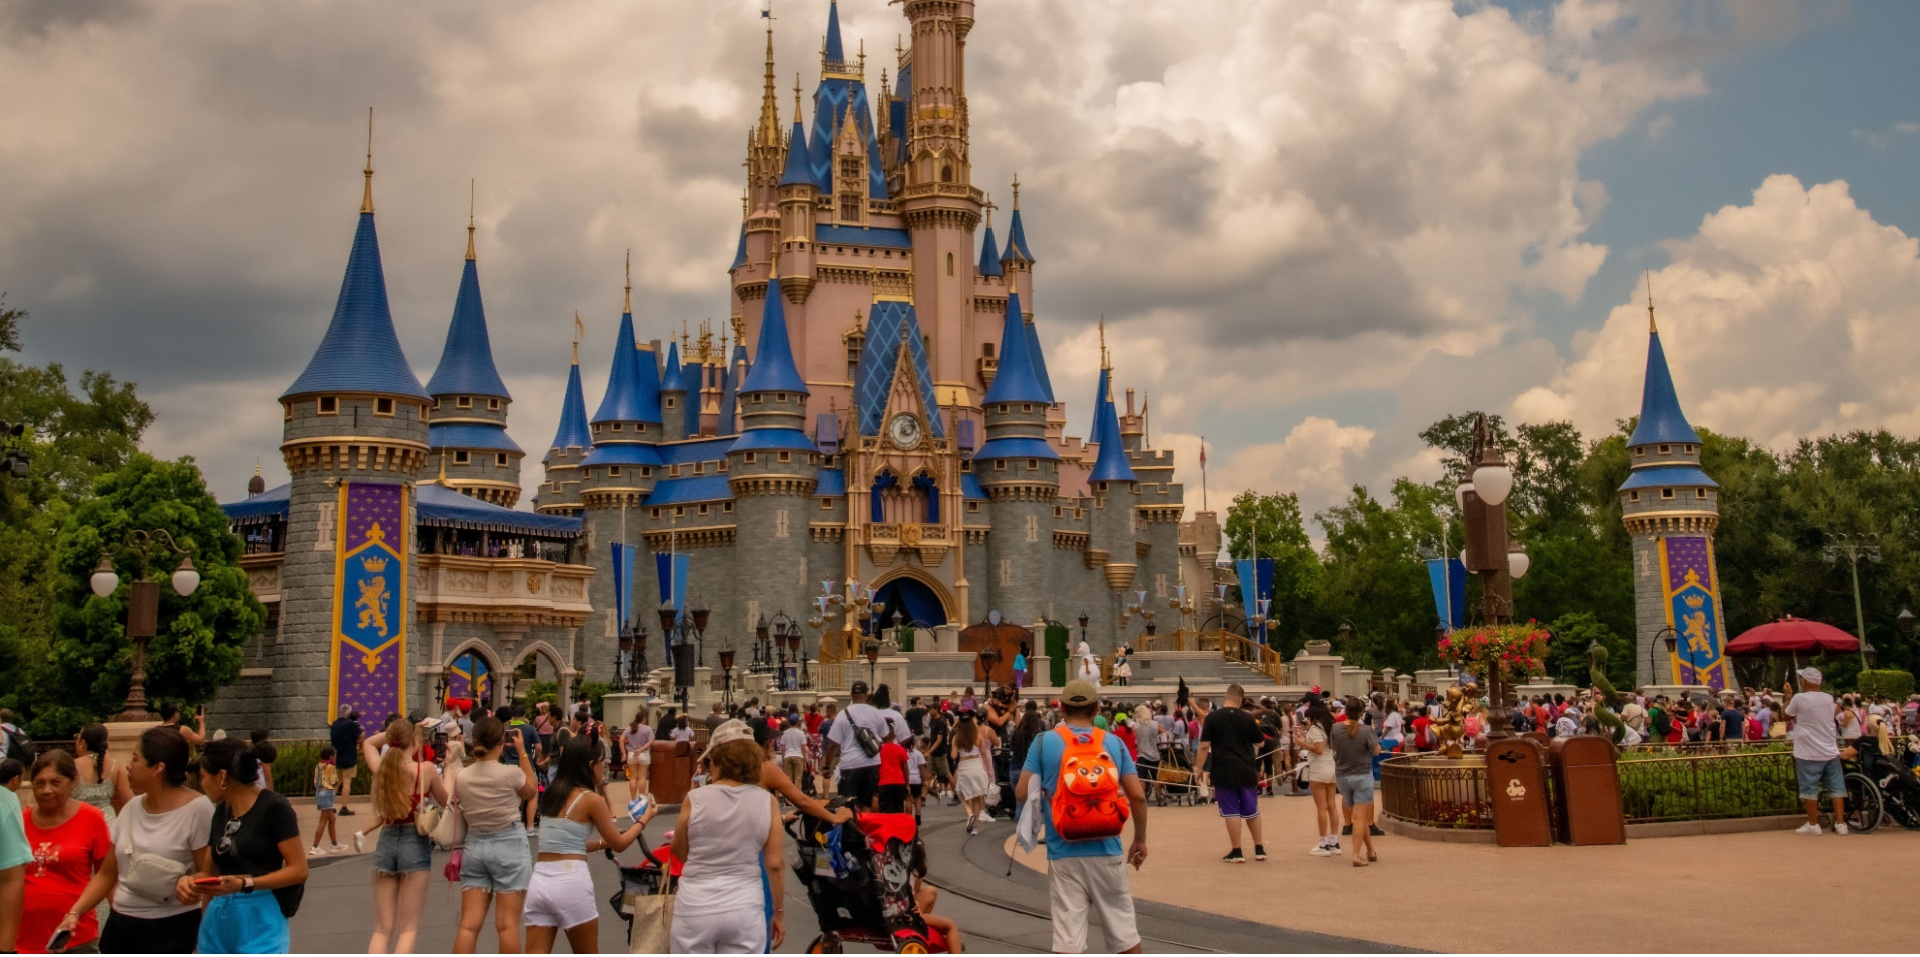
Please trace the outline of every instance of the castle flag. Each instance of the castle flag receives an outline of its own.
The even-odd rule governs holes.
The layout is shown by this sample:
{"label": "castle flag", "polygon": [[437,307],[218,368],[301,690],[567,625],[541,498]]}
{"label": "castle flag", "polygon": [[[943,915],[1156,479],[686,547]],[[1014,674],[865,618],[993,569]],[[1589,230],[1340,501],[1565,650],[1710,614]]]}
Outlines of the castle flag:
{"label": "castle flag", "polygon": [[384,720],[385,715],[406,713],[406,646],[408,619],[409,552],[408,537],[413,527],[409,497],[405,486],[342,481],[339,490],[332,638],[330,656],[330,694],[326,721],[344,704],[372,721]]}
{"label": "castle flag", "polygon": [[1727,685],[1723,653],[1724,643],[1717,618],[1717,582],[1714,577],[1711,541],[1701,536],[1662,537],[1658,543],[1667,622],[1678,634],[1672,660],[1676,683],[1687,685],[1704,685],[1717,692]]}

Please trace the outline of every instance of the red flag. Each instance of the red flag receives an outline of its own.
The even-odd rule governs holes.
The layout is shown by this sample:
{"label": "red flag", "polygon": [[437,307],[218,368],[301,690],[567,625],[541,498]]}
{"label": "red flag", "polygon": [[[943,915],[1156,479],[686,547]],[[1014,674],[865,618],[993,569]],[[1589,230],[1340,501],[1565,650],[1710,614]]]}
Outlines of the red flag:
{"label": "red flag", "polygon": [[1204,443],[1199,453],[1199,462],[1202,468],[1205,467],[1207,460],[1206,452]]}

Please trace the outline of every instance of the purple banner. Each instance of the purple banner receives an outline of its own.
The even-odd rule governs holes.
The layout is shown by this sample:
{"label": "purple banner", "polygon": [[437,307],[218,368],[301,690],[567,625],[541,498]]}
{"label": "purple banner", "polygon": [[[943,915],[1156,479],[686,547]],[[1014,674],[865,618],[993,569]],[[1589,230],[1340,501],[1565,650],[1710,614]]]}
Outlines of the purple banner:
{"label": "purple banner", "polygon": [[1677,683],[1704,685],[1717,692],[1726,686],[1726,676],[1722,650],[1724,645],[1717,616],[1716,597],[1717,586],[1711,545],[1705,537],[1667,537],[1659,541],[1668,621],[1678,634],[1672,661]]}
{"label": "purple banner", "polygon": [[342,482],[340,492],[332,648],[330,720],[341,704],[360,712],[363,721],[377,724],[390,714],[406,713],[405,647],[407,622],[409,505],[404,486]]}

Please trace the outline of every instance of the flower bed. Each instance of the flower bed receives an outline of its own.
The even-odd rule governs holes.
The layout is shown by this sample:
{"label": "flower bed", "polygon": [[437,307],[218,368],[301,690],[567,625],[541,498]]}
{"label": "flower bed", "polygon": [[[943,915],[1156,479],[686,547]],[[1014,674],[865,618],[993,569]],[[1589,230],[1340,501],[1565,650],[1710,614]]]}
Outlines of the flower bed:
{"label": "flower bed", "polygon": [[1442,661],[1487,680],[1497,677],[1511,686],[1545,674],[1543,659],[1550,637],[1546,629],[1531,621],[1524,625],[1487,625],[1462,629],[1441,638],[1437,644],[1437,650]]}

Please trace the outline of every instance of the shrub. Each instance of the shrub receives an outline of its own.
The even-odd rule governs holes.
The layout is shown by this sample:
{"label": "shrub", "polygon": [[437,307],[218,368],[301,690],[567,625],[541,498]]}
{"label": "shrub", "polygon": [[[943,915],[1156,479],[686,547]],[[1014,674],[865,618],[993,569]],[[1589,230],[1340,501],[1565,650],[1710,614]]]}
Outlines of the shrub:
{"label": "shrub", "polygon": [[[311,796],[314,792],[313,779],[314,769],[318,762],[320,750],[327,742],[316,740],[273,741],[277,754],[272,769],[274,791],[286,796]],[[365,762],[361,761],[356,766],[352,793],[364,795],[370,793],[372,774]]]}
{"label": "shrub", "polygon": [[591,713],[596,719],[604,721],[603,698],[613,690],[611,684],[606,682],[583,682],[575,691],[576,698],[584,695],[588,700]]}
{"label": "shrub", "polygon": [[1858,677],[1858,691],[1869,698],[1884,697],[1895,702],[1903,702],[1914,693],[1915,677],[1911,672],[1896,670],[1872,670],[1861,672]]}

